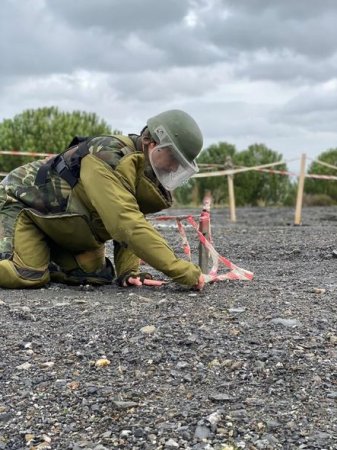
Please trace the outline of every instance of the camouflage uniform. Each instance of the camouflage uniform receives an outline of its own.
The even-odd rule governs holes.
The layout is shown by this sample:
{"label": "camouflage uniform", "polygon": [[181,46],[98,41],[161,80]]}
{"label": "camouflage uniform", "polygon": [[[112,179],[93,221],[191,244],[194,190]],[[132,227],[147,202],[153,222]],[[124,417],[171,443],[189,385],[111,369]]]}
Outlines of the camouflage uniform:
{"label": "camouflage uniform", "polygon": [[[95,274],[101,270],[104,257],[104,241],[114,239],[114,260],[117,276],[121,278],[139,272],[139,257],[181,284],[192,286],[196,284],[201,273],[200,268],[186,261],[177,259],[163,238],[144,218],[144,214],[156,212],[171,206],[172,200],[170,193],[161,186],[141,150],[141,142],[138,135],[123,136],[102,136],[89,140],[89,154],[81,161],[79,183],[73,188],[52,169],[43,185],[36,186],[36,176],[40,167],[46,164],[46,160],[37,161],[20,167],[11,172],[0,184],[0,251],[12,254],[9,260],[0,261],[0,287],[27,287],[44,285],[50,278],[47,261],[54,260],[67,276],[51,276],[55,281],[74,282],[83,280],[82,273]],[[71,153],[71,148],[65,155],[65,161]],[[79,270],[80,276],[76,278]]]}
{"label": "camouflage uniform", "polygon": [[[38,170],[49,158],[32,162],[17,168],[11,172],[4,178],[0,184],[0,253],[12,253],[12,246],[14,225],[18,214],[24,208],[33,208],[42,213],[58,213],[67,211],[67,205],[69,196],[71,192],[71,188],[68,183],[59,176],[55,171],[51,173],[49,178],[43,186],[39,186],[35,185],[35,181]],[[116,136],[103,136],[93,138],[90,143],[89,152],[107,163],[114,170],[120,159],[127,154],[129,154],[132,150]],[[156,179],[149,165],[146,169],[147,175],[159,187],[160,185]],[[129,135],[135,146],[134,150],[141,150],[137,141],[138,135]]]}

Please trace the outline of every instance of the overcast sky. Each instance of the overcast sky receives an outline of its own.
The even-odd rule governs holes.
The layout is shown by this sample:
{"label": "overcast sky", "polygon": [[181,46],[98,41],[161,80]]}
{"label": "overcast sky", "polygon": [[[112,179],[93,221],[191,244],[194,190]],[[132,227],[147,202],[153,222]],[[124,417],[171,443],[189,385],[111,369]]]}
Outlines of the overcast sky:
{"label": "overcast sky", "polygon": [[139,132],[148,117],[167,109],[178,108],[189,112],[198,122],[205,138],[205,146],[222,141],[231,142],[241,151],[254,143],[264,143],[270,148],[283,154],[286,160],[297,158],[305,151],[312,159],[327,148],[337,148],[337,0],[76,0],[2,0],[0,15],[0,122],[27,109],[54,105],[65,111],[81,110],[95,113],[114,128],[129,132]]}

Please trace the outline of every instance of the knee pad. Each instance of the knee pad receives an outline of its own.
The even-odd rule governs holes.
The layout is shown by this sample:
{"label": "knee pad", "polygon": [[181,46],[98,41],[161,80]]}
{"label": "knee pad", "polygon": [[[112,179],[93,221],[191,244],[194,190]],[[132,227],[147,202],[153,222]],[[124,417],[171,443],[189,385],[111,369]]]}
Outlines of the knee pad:
{"label": "knee pad", "polygon": [[44,286],[46,284],[50,281],[49,272],[48,270],[37,270],[32,268],[26,267],[18,267],[9,259],[0,261],[0,286],[6,288],[32,288]]}

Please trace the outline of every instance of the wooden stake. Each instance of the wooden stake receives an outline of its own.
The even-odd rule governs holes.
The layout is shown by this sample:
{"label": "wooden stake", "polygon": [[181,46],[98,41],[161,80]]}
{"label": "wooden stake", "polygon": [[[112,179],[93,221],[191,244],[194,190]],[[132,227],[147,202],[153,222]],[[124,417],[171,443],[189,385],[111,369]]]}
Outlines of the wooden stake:
{"label": "wooden stake", "polygon": [[[234,171],[233,173],[229,173],[227,174],[228,194],[229,207],[230,215],[230,221],[232,222],[236,222],[236,213],[235,204],[234,183]],[[232,157],[228,155],[225,160],[224,167],[225,169],[229,170],[233,170],[233,163],[231,158]]]}
{"label": "wooden stake", "polygon": [[301,218],[303,199],[304,185],[305,181],[306,159],[306,154],[301,154],[300,172],[298,184],[297,197],[296,203],[295,216],[294,225],[301,225]]}
{"label": "wooden stake", "polygon": [[235,204],[234,185],[234,175],[227,175],[228,189],[229,206],[230,214],[230,221],[232,222],[236,222],[236,208]]}

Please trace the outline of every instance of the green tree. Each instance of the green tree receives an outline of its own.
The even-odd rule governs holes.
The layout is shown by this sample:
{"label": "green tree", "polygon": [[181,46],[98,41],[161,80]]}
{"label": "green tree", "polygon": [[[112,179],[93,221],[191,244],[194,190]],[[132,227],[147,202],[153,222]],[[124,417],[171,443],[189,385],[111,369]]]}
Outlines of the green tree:
{"label": "green tree", "polygon": [[[307,178],[305,182],[305,193],[310,195],[321,196],[321,197],[326,196],[330,197],[333,202],[337,201],[337,180],[327,180]],[[308,168],[308,173],[311,174],[328,175],[337,176],[337,170],[330,167],[325,166],[314,161]],[[316,159],[333,166],[337,166],[337,148],[333,148],[325,151],[320,154]]]}
{"label": "green tree", "polygon": [[[61,112],[56,106],[27,110],[17,115],[12,119],[5,119],[0,125],[0,150],[15,150],[25,152],[31,151],[45,153],[58,153],[64,150],[75,135],[86,136],[104,134],[111,134],[111,129],[105,121],[99,119],[95,113],[90,113],[77,111],[71,112]],[[8,171],[32,159],[28,157],[14,157],[0,156],[0,169],[3,171]]]}
{"label": "green tree", "polygon": [[[234,179],[235,199],[238,206],[250,205],[254,206],[261,205],[272,205],[283,204],[284,200],[292,194],[293,188],[287,175],[274,174],[260,171],[247,171],[247,172],[235,174]],[[256,144],[249,146],[246,150],[238,152],[234,145],[224,142],[220,142],[205,149],[198,159],[198,164],[204,173],[208,167],[210,171],[228,169],[229,157],[233,168],[244,167],[250,167],[272,163],[282,160],[282,155],[268,148],[263,144]],[[176,191],[175,196],[179,204],[201,203],[206,192],[211,191],[214,204],[227,204],[228,200],[228,186],[226,176],[219,176],[215,177],[194,178],[187,184]],[[275,167],[276,170],[280,170],[287,171],[286,163]]]}
{"label": "green tree", "polygon": [[[178,205],[200,205],[207,191],[211,191],[214,204],[222,204],[226,202],[227,196],[227,188],[226,179],[222,176],[218,177],[192,178],[184,185],[176,190],[175,189],[174,197]],[[197,162],[202,172],[206,172],[208,167],[211,171],[224,169],[226,159],[229,155],[232,159],[236,153],[236,150],[234,146],[225,142],[220,142],[205,149],[198,158]]]}
{"label": "green tree", "polygon": [[[215,165],[211,169],[211,171],[218,170],[224,170],[228,164],[228,157],[234,164],[237,158],[237,152],[235,146],[226,142],[220,142],[205,149],[198,159],[198,163],[203,171],[205,171],[207,165]],[[214,204],[223,204],[227,202],[228,198],[227,180],[225,176],[197,178],[195,180],[199,196],[199,202],[202,202],[204,196],[207,191],[211,191]]]}
{"label": "green tree", "polygon": [[[252,170],[247,172],[236,174],[234,180],[236,201],[237,205],[250,205],[254,206],[261,205],[272,205],[283,204],[284,199],[287,197],[291,186],[288,176]],[[282,160],[282,155],[268,148],[263,144],[255,144],[248,147],[248,149],[238,153],[236,158],[238,165],[250,167],[272,163]],[[276,170],[287,171],[286,163],[273,168]]]}

